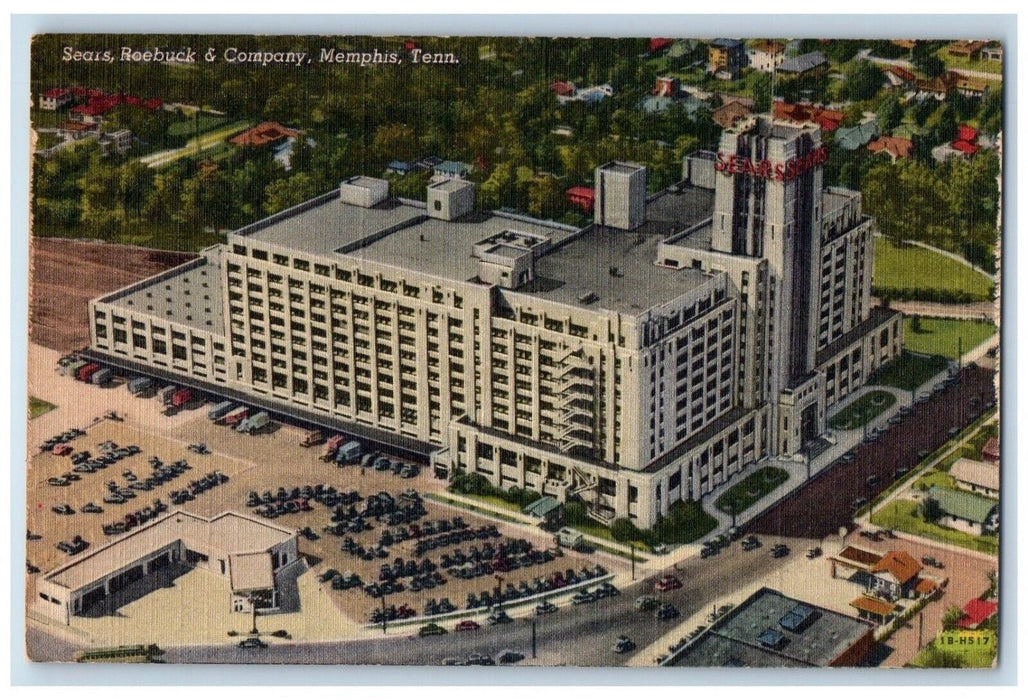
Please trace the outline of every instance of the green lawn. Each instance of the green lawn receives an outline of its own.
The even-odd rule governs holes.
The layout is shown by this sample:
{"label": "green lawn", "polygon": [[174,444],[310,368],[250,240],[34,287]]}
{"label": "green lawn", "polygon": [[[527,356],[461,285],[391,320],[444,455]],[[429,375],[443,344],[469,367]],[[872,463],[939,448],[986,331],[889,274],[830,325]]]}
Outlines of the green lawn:
{"label": "green lawn", "polygon": [[[957,630],[943,632],[910,662],[909,666],[923,668],[990,668],[996,653],[995,634],[991,629],[968,633]],[[967,640],[975,639],[981,634],[985,639],[985,643],[963,644],[959,643],[961,637]]]}
{"label": "green lawn", "polygon": [[31,396],[30,395],[28,408],[29,418],[32,419],[44,414],[56,408],[55,405],[41,399]]}
{"label": "green lawn", "polygon": [[1002,74],[1002,62],[981,59],[973,60],[963,57],[950,56],[944,47],[937,52],[938,57],[942,60],[947,69],[963,69],[989,73]]}
{"label": "green lawn", "polygon": [[892,406],[896,400],[894,395],[887,391],[875,390],[864,395],[844,408],[831,418],[829,424],[832,429],[851,430],[861,427]]}
{"label": "green lawn", "polygon": [[941,486],[947,488],[954,488],[954,481],[945,470],[937,469],[932,469],[921,476],[912,484],[912,488],[919,490],[926,491],[933,486]]}
{"label": "green lawn", "polygon": [[875,287],[900,290],[918,288],[923,290],[945,292],[963,292],[980,301],[991,299],[992,280],[971,267],[933,251],[911,245],[897,246],[886,238],[875,238],[873,283]]}
{"label": "green lawn", "polygon": [[177,137],[183,136],[188,137],[195,136],[197,132],[201,134],[218,127],[226,122],[228,117],[202,112],[198,118],[188,115],[186,119],[172,123],[167,130],[168,136]]}
{"label": "green lawn", "polygon": [[870,383],[900,388],[909,391],[913,391],[930,379],[947,368],[948,362],[945,358],[939,355],[928,356],[916,355],[905,350],[900,356],[880,368],[870,379]]}
{"label": "green lawn", "polygon": [[788,472],[782,469],[774,467],[765,467],[753,473],[729,489],[717,499],[715,506],[724,513],[742,513],[750,506],[779,485],[788,479]]}
{"label": "green lawn", "polygon": [[[996,332],[996,326],[992,322],[921,317],[906,317],[904,321],[904,347],[909,351],[932,355],[941,355],[956,360],[958,351],[958,342],[962,344],[962,349],[965,353],[981,344]],[[919,324],[919,330],[914,330],[915,324]]]}
{"label": "green lawn", "polygon": [[975,536],[956,530],[939,526],[925,521],[918,513],[918,504],[912,500],[896,499],[874,512],[870,522],[876,525],[888,529],[897,530],[993,555],[998,554],[998,538],[994,536]]}

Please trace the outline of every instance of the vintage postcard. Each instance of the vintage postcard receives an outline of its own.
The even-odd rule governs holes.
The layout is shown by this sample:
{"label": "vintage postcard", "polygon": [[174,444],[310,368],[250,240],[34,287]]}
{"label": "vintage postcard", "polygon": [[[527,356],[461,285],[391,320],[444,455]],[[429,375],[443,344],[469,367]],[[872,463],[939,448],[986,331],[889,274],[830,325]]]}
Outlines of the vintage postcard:
{"label": "vintage postcard", "polygon": [[1000,478],[998,379],[1004,45],[987,36],[930,40],[734,37],[597,38],[42,34],[32,38],[30,103],[32,132],[26,600],[27,653],[34,662],[745,667],[994,668],[998,657]]}

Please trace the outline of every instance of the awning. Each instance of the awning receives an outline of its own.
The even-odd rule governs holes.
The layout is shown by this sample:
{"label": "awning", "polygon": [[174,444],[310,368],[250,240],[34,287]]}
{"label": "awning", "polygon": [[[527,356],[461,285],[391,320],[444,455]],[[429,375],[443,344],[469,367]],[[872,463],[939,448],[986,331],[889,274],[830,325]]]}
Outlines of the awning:
{"label": "awning", "polygon": [[863,596],[862,596],[850,602],[850,605],[858,610],[882,617],[883,619],[894,612],[897,607],[893,604]]}

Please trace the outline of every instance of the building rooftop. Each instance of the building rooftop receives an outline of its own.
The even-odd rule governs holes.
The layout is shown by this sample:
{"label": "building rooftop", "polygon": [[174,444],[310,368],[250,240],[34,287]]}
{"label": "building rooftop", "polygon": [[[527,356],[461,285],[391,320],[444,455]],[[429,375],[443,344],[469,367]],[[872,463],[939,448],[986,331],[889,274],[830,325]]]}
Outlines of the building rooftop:
{"label": "building rooftop", "polygon": [[168,321],[218,335],[224,334],[223,305],[221,287],[220,250],[212,247],[202,257],[136,283],[103,298],[105,302],[117,307],[142,314],[150,314]]}
{"label": "building rooftop", "polygon": [[927,497],[937,501],[942,512],[948,515],[975,523],[984,523],[993,509],[997,507],[997,501],[977,494],[933,485],[927,492]]}
{"label": "building rooftop", "polygon": [[74,591],[87,586],[109,574],[138,560],[176,541],[204,543],[205,547],[223,551],[227,554],[261,552],[295,536],[292,531],[231,512],[226,512],[209,519],[179,510],[175,510],[112,541],[75,558],[46,574],[45,580]]}
{"label": "building rooftop", "polygon": [[871,626],[866,622],[786,596],[770,588],[762,588],[716,623],[696,641],[670,663],[676,666],[695,666],[826,667],[871,631]]}
{"label": "building rooftop", "polygon": [[1000,480],[999,467],[994,464],[960,457],[952,466],[949,473],[955,480],[998,491],[1000,486]]}

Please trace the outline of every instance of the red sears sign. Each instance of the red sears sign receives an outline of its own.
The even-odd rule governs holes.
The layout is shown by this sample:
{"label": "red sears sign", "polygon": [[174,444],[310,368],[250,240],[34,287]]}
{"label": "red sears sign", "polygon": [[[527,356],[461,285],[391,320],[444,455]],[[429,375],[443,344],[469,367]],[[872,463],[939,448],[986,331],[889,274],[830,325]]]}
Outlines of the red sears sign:
{"label": "red sears sign", "polygon": [[773,162],[769,160],[755,160],[748,157],[742,157],[737,155],[727,156],[722,152],[718,152],[714,170],[730,175],[744,174],[764,179],[787,182],[800,176],[815,166],[823,164],[828,161],[829,153],[827,146],[822,146],[802,156],[783,162]]}

